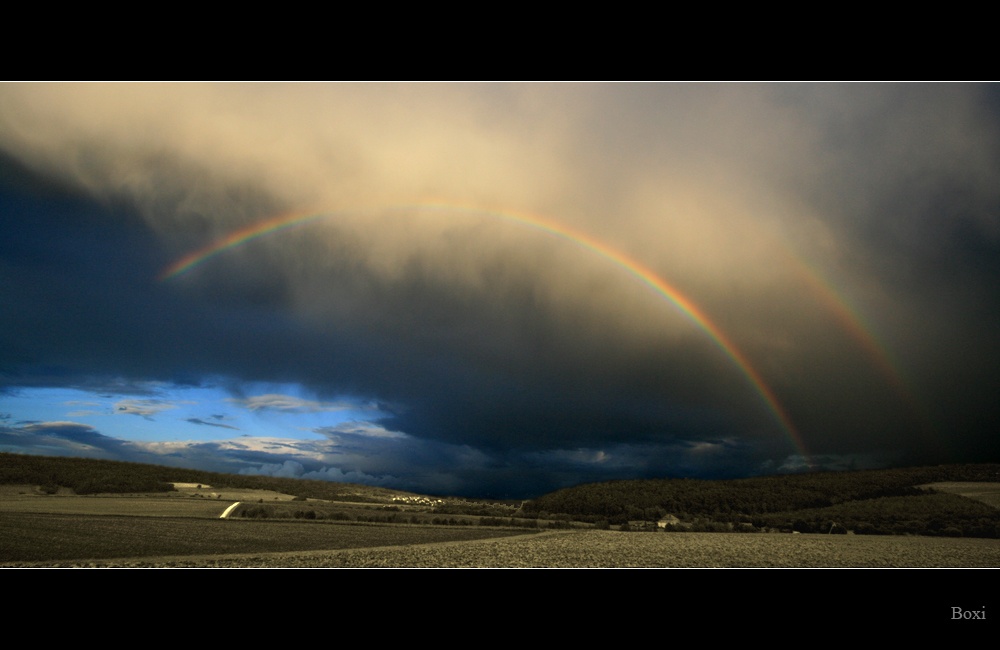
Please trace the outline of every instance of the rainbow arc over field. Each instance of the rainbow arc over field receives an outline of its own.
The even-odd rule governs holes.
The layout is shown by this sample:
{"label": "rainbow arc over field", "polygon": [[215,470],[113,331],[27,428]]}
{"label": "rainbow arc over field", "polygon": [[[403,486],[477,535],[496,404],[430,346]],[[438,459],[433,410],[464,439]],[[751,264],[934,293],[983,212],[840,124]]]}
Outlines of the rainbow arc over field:
{"label": "rainbow arc over field", "polygon": [[[802,457],[811,465],[810,457],[796,428],[775,394],[746,356],[732,341],[702,310],[697,304],[642,263],[584,232],[546,217],[508,210],[499,210],[450,203],[421,202],[384,208],[385,212],[430,210],[498,219],[534,229],[569,242],[618,266],[648,286],[674,306],[707,335],[718,348],[733,361],[758,394]],[[184,256],[163,270],[158,277],[161,282],[181,275],[221,253],[263,236],[322,220],[357,213],[357,209],[332,212],[299,212],[275,216],[234,231]]]}

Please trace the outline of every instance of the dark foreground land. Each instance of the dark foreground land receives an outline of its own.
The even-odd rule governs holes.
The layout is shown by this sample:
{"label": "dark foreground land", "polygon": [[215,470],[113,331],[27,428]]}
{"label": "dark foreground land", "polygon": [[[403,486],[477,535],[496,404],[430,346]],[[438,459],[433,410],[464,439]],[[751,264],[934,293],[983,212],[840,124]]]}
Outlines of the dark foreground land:
{"label": "dark foreground land", "polygon": [[[220,519],[231,501],[179,495],[92,496],[23,494],[20,490],[0,500],[0,567],[147,567],[310,568],[345,567],[616,568],[620,567],[681,568],[826,568],[853,567],[876,568],[1000,568],[1000,539],[883,535],[715,532],[686,532],[597,530],[592,528],[536,529],[476,524],[461,525],[361,522],[362,513],[377,513],[379,508],[358,504],[354,521],[237,518]],[[297,509],[299,503],[266,493],[274,503]]]}
{"label": "dark foreground land", "polygon": [[[357,568],[983,568],[1000,568],[1000,487],[995,466],[896,470],[720,482],[670,481],[611,482],[568,489],[527,502],[471,502],[347,485],[198,473],[177,477],[169,467],[0,456],[0,568],[80,567]],[[607,513],[603,521],[588,510]]]}
{"label": "dark foreground land", "polygon": [[7,567],[259,568],[672,568],[1000,568],[1000,540],[893,536],[795,535],[777,534],[755,535],[716,533],[654,534],[590,530],[586,531],[554,531],[493,538],[374,547],[271,553],[257,553],[2,564]]}

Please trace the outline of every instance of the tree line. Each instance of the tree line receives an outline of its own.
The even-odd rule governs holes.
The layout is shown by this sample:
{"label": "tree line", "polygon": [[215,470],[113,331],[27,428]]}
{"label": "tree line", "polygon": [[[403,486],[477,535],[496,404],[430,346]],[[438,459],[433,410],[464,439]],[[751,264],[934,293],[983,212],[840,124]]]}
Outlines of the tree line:
{"label": "tree line", "polygon": [[678,530],[756,530],[775,529],[808,532],[852,531],[863,534],[910,534],[1000,537],[1000,509],[956,495],[935,493],[917,486],[943,481],[1000,482],[1000,464],[981,464],[786,475],[727,480],[676,479],[608,481],[565,488],[525,503],[521,511],[526,515],[549,516],[553,513],[567,513],[577,520],[621,526],[631,521],[657,521],[669,514],[679,518]]}
{"label": "tree line", "polygon": [[0,453],[0,484],[40,485],[44,491],[53,491],[61,487],[72,489],[76,494],[158,492],[173,491],[172,482],[198,483],[216,487],[269,490],[300,496],[304,498],[380,503],[400,491],[354,484],[302,479],[220,473],[131,462],[69,457],[40,456],[8,453]]}

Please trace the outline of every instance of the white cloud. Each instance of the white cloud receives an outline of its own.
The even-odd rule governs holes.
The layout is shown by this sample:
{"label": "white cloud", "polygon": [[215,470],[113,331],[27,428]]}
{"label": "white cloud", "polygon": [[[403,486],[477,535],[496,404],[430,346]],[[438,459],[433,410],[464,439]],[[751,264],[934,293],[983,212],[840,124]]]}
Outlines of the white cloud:
{"label": "white cloud", "polygon": [[345,402],[323,402],[312,400],[308,400],[288,395],[276,394],[267,394],[243,398],[230,398],[226,401],[240,405],[252,411],[270,410],[300,412],[327,412],[340,411],[357,408],[356,405]]}
{"label": "white cloud", "polygon": [[351,421],[328,427],[322,427],[314,429],[315,432],[326,436],[348,435],[357,436],[361,436],[373,438],[407,438],[408,436],[404,433],[389,430],[380,425],[371,422],[361,421]]}
{"label": "white cloud", "polygon": [[116,402],[114,406],[115,412],[119,414],[137,415],[142,417],[149,418],[163,411],[169,410],[177,408],[176,404],[169,403],[154,399],[127,399]]}

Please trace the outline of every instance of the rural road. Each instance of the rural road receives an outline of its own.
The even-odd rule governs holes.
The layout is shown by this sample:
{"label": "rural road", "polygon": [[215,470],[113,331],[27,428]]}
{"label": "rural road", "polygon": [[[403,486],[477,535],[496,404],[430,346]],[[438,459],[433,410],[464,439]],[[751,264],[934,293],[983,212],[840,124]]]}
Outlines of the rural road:
{"label": "rural road", "polygon": [[223,519],[227,518],[230,514],[241,502],[236,502],[231,505],[221,514],[220,518]]}

